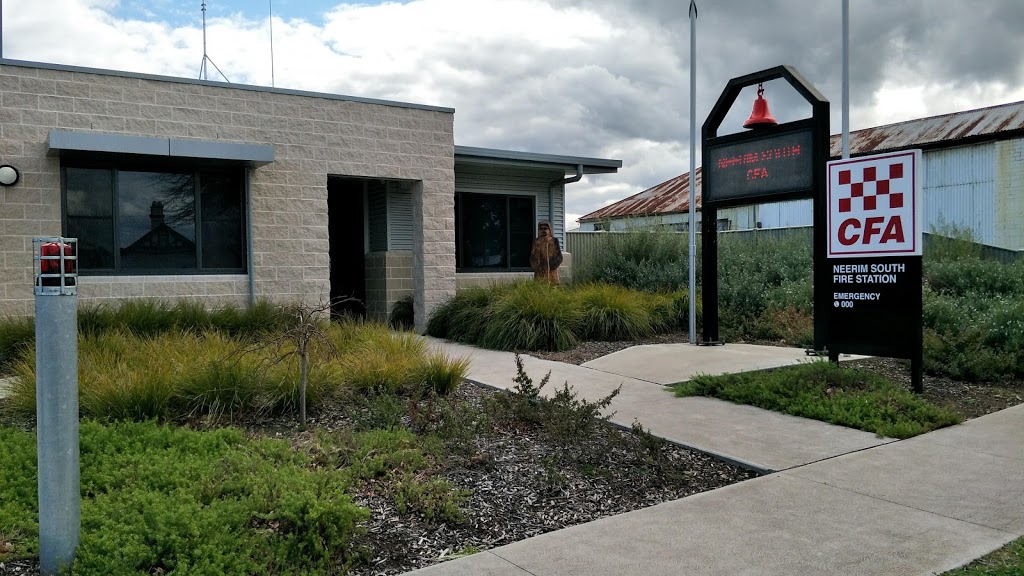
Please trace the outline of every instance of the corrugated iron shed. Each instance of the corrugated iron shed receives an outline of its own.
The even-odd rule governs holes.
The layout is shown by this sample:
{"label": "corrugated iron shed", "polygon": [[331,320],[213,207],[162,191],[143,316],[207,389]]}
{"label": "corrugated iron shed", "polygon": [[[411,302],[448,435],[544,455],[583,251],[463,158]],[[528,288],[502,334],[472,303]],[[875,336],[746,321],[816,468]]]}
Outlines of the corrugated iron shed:
{"label": "corrugated iron shed", "polygon": [[[850,153],[854,156],[910,148],[935,148],[957,146],[971,142],[1004,138],[1024,133],[1024,101],[959,112],[864,129],[850,133]],[[685,173],[630,197],[581,217],[580,222],[600,221],[604,219],[678,213],[689,211],[689,174]],[[835,159],[841,156],[841,136],[831,135],[830,156]],[[697,188],[696,199],[698,210],[700,206],[701,169],[697,168]]]}
{"label": "corrugated iron shed", "polygon": [[[639,193],[586,215],[580,221],[591,221],[632,216],[687,212],[689,209],[690,193],[689,171]],[[701,187],[701,168],[698,166],[696,181],[697,206],[700,207]]]}

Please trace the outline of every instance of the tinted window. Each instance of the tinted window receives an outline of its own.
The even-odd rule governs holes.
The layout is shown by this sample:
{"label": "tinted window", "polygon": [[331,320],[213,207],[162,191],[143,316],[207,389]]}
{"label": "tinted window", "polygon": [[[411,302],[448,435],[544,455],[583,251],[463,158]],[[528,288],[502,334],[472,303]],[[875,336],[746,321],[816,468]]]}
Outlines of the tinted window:
{"label": "tinted window", "polygon": [[64,169],[65,234],[79,239],[80,272],[133,273],[187,273],[192,271],[243,272],[246,261],[244,211],[244,172],[240,169],[198,172],[174,163],[174,169],[147,170],[135,162],[130,170],[116,167],[68,166]]}
{"label": "tinted window", "polygon": [[489,194],[458,193],[456,200],[456,246],[457,266],[462,269],[493,269],[500,270],[529,269],[529,253],[535,234],[535,198]]}

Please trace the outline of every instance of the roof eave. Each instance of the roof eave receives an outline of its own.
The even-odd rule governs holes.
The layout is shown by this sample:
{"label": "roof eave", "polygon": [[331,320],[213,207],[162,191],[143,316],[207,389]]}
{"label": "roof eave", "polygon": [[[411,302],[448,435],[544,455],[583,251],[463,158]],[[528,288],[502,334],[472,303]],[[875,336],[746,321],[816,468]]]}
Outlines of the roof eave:
{"label": "roof eave", "polygon": [[583,165],[583,174],[599,174],[616,173],[622,166],[622,160],[559,155],[473,147],[456,145],[454,155],[456,164],[484,165],[548,169],[575,173],[577,166]]}

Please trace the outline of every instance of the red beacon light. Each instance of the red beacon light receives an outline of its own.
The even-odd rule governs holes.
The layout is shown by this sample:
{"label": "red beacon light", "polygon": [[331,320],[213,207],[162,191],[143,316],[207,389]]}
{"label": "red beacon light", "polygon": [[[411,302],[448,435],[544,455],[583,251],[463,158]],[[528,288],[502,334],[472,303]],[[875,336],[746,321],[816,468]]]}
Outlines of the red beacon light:
{"label": "red beacon light", "polygon": [[[40,250],[40,256],[45,257],[40,259],[40,272],[43,274],[60,274],[61,248],[62,243],[54,242],[41,243]],[[65,274],[74,274],[74,263],[71,244],[63,243],[64,269]]]}
{"label": "red beacon light", "polygon": [[75,293],[77,274],[77,260],[76,239],[70,238],[36,238],[34,240],[37,264],[36,275],[36,283],[37,293],[56,294]]}

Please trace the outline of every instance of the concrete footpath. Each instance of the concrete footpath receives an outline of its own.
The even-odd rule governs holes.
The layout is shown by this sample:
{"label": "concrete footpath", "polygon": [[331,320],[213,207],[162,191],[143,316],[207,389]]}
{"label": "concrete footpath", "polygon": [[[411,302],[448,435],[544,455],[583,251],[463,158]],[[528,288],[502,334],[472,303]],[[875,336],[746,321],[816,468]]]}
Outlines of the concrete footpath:
{"label": "concrete footpath", "polygon": [[[732,345],[720,347],[696,347],[684,344],[635,347],[644,354],[641,362],[622,351],[605,358],[617,357],[621,362],[603,362],[600,369],[545,360],[522,355],[525,371],[537,384],[549,370],[552,374],[546,395],[567,381],[584,399],[595,400],[605,396],[621,384],[622,390],[611,406],[613,422],[628,427],[637,419],[656,436],[721,457],[763,472],[777,471],[891,442],[873,434],[714,399],[698,397],[675,398],[666,387],[652,381],[622,375],[632,371],[648,377],[660,365],[690,366],[673,379],[660,374],[663,383],[687,380],[699,371],[700,362],[692,358],[693,354],[713,354],[718,358],[735,347],[738,353],[731,361],[705,365],[705,373],[735,372],[787,365],[807,359],[800,350],[764,346]],[[514,387],[515,366],[514,354],[428,339],[432,346],[439,347],[451,355],[471,358],[468,380],[492,387],[507,389]],[[650,354],[646,349],[653,349],[658,353]]]}
{"label": "concrete footpath", "polygon": [[[959,566],[1024,534],[1024,405],[900,442],[812,421],[706,399],[677,399],[652,381],[618,375],[633,370],[628,363],[600,362],[601,370],[523,358],[528,373],[537,381],[551,368],[553,386],[566,380],[589,399],[604,394],[622,382],[623,390],[613,406],[617,421],[628,425],[636,417],[657,435],[776,473],[683,499],[561,530],[414,572],[418,575],[571,576],[636,575],[932,575]],[[431,341],[449,353],[471,357],[470,380],[507,389],[515,372],[513,355]],[[646,350],[642,374],[654,379],[659,362],[671,363],[708,349],[668,344],[658,355]],[[742,371],[743,353],[724,366]]]}

